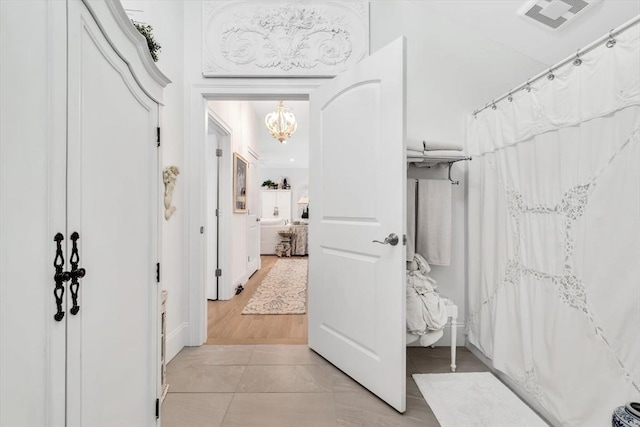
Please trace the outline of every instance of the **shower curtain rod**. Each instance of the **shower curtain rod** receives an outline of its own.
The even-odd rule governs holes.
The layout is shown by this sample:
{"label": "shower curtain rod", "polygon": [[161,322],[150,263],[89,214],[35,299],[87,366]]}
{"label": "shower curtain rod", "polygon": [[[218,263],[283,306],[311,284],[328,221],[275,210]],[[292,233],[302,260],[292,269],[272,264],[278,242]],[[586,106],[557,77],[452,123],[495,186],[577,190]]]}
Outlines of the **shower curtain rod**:
{"label": "shower curtain rod", "polygon": [[615,44],[615,40],[614,36],[618,35],[639,22],[640,22],[640,15],[638,15],[617,28],[613,29],[608,33],[598,39],[585,47],[579,50],[574,54],[568,57],[552,66],[547,70],[542,72],[501,96],[488,103],[483,107],[474,111],[473,114],[475,116],[479,113],[490,107],[495,110],[495,104],[500,101],[511,96],[519,90],[524,89],[530,86],[530,84],[545,76],[551,76],[550,79],[553,79],[553,71],[570,62],[580,60],[580,62],[575,65],[580,65],[581,61],[580,56],[587,53],[606,42],[612,41],[613,45],[611,47]]}

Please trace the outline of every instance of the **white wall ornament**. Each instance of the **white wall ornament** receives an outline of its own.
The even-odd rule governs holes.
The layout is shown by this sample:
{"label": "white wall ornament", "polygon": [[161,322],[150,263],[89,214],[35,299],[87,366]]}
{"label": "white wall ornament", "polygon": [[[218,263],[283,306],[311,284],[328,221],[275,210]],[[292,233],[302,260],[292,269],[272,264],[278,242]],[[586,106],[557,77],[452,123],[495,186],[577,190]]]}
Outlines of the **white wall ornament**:
{"label": "white wall ornament", "polygon": [[320,2],[288,3],[203,0],[203,77],[333,77],[367,55],[369,44],[369,2]]}
{"label": "white wall ornament", "polygon": [[175,186],[176,179],[180,172],[178,166],[168,166],[163,169],[163,180],[165,187],[164,199],[165,213],[165,219],[169,220],[170,218],[176,210],[176,207],[171,205],[172,201],[173,193]]}

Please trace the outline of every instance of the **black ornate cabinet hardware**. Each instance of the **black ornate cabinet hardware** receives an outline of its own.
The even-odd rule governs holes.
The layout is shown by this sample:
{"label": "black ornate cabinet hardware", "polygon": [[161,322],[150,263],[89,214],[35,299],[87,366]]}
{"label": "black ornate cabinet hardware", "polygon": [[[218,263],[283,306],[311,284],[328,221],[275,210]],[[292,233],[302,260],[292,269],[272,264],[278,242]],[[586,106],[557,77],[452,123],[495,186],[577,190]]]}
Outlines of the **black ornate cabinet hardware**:
{"label": "black ornate cabinet hardware", "polygon": [[55,268],[54,280],[55,282],[54,295],[57,307],[57,311],[53,318],[57,321],[61,321],[64,317],[64,310],[63,312],[62,307],[64,292],[64,288],[63,283],[70,279],[69,273],[63,271],[64,263],[64,258],[62,248],[62,242],[65,238],[61,233],[57,233],[54,238],[57,246],[56,253],[53,264]]}
{"label": "black ornate cabinet hardware", "polygon": [[55,272],[54,277],[55,284],[54,293],[57,309],[54,319],[60,322],[64,317],[65,312],[62,309],[64,290],[64,282],[71,280],[70,289],[73,305],[70,311],[74,316],[79,312],[78,297],[79,283],[78,279],[83,278],[86,273],[86,269],[78,267],[79,262],[78,241],[80,236],[77,232],[73,232],[70,238],[72,242],[72,250],[70,258],[71,268],[70,272],[63,271],[65,262],[62,248],[63,234],[57,233],[54,238],[57,246],[54,261]]}
{"label": "black ornate cabinet hardware", "polygon": [[73,232],[70,238],[72,242],[72,251],[70,259],[71,266],[71,270],[69,273],[71,281],[70,289],[73,305],[70,311],[74,316],[79,312],[78,297],[79,284],[78,279],[85,277],[86,271],[84,268],[78,268],[79,260],[79,256],[77,242],[80,236],[77,232]]}

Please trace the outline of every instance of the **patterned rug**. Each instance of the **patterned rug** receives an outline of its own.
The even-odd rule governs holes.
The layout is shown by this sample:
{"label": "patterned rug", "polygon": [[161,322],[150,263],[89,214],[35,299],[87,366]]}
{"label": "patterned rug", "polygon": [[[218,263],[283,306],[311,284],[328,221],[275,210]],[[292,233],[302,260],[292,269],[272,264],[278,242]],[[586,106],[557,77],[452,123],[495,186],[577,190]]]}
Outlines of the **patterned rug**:
{"label": "patterned rug", "polygon": [[260,285],[243,310],[241,314],[306,314],[306,297],[308,258],[282,258],[277,261]]}

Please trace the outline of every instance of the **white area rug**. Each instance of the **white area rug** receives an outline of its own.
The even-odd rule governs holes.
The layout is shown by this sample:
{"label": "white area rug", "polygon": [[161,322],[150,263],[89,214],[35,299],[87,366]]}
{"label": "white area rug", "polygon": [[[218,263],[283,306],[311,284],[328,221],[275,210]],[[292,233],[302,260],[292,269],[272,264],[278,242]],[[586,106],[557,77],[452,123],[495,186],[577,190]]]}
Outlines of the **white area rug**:
{"label": "white area rug", "polygon": [[423,396],[431,408],[442,427],[549,427],[546,423],[492,374],[487,372],[476,373],[416,374],[413,377]]}
{"label": "white area rug", "polygon": [[306,314],[306,297],[308,258],[280,258],[266,276],[243,310],[241,314]]}

